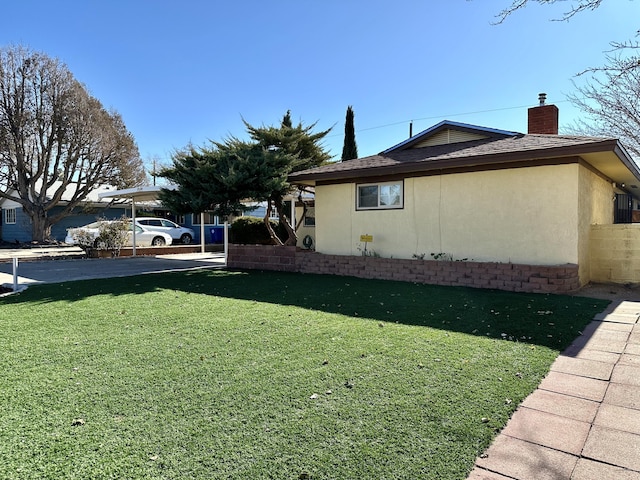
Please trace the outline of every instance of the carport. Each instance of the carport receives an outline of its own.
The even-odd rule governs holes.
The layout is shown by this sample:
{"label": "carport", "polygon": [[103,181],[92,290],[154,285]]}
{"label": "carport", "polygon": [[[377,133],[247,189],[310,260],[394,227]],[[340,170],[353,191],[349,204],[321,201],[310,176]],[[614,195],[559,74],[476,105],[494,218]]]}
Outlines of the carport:
{"label": "carport", "polygon": [[[144,186],[101,193],[98,195],[99,199],[107,198],[120,199],[130,199],[132,206],[132,221],[135,226],[136,214],[136,202],[142,202],[157,201],[161,188],[170,189],[175,188],[170,186],[165,187],[155,186]],[[201,253],[205,253],[204,213],[200,213],[200,243]],[[225,221],[224,236],[224,251],[226,256],[228,241],[228,226]],[[136,256],[136,235],[134,227],[133,232],[133,246],[132,255]]]}

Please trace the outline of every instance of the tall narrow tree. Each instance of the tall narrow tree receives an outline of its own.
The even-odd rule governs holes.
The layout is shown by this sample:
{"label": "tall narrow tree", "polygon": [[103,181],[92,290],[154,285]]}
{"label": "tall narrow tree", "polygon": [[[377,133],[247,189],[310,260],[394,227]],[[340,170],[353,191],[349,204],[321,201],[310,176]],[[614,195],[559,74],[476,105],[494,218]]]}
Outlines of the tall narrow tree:
{"label": "tall narrow tree", "polygon": [[352,106],[348,106],[346,111],[345,130],[344,144],[342,154],[341,160],[343,161],[358,158],[357,144],[355,139],[354,118],[354,114]]}

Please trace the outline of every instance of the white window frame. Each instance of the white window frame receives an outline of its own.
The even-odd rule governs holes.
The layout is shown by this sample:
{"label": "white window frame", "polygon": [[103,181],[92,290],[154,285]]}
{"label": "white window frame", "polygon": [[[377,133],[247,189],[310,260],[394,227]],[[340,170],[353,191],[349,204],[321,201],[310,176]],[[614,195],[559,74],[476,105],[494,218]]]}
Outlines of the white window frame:
{"label": "white window frame", "polygon": [[6,208],[8,209],[4,209],[4,223],[7,224],[16,224],[17,218],[17,209],[15,208]]}
{"label": "white window frame", "polygon": [[[356,184],[356,210],[377,210],[400,209],[404,208],[404,182],[402,181],[395,181],[374,183]],[[381,193],[382,187],[388,187],[391,186],[398,186],[400,190],[399,193],[399,204],[386,205],[381,203]],[[371,187],[373,186],[377,187],[377,206],[361,206],[360,203],[361,198],[360,189],[364,187]]]}

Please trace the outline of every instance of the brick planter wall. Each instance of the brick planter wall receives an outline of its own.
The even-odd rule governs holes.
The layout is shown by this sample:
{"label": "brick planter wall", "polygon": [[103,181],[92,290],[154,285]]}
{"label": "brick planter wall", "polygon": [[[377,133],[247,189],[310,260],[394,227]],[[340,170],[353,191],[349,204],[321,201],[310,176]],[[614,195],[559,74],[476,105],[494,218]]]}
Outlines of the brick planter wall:
{"label": "brick planter wall", "polygon": [[298,271],[296,267],[296,247],[291,247],[268,245],[237,245],[229,244],[228,249],[227,266],[231,268],[285,271],[293,272]]}
{"label": "brick planter wall", "polygon": [[294,247],[229,245],[228,268],[271,270],[358,277],[365,278],[403,281],[439,285],[462,286],[522,292],[553,293],[567,293],[579,289],[578,266],[574,264],[555,266],[524,265],[503,263],[395,259],[355,256],[328,255],[298,249]]}

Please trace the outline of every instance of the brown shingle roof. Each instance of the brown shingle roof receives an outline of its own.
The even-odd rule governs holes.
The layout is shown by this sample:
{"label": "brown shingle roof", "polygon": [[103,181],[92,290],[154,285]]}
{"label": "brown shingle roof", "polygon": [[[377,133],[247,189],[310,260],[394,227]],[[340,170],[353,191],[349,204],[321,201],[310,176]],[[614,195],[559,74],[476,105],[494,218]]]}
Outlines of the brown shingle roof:
{"label": "brown shingle roof", "polygon": [[516,134],[512,136],[477,140],[417,148],[400,149],[358,159],[335,163],[291,174],[289,178],[294,183],[308,183],[364,177],[425,172],[437,170],[485,165],[497,166],[508,163],[532,161],[544,159],[577,156],[589,153],[615,151],[618,146],[617,139],[591,137],[556,135],[537,135]]}

